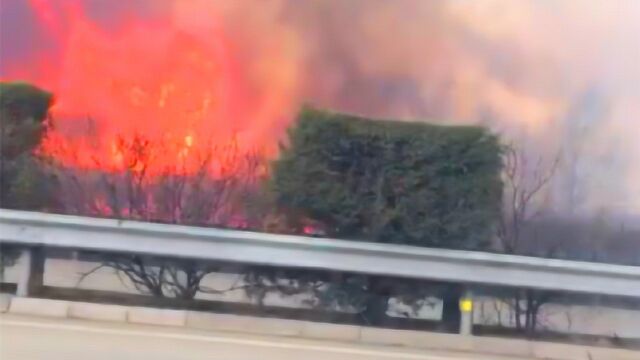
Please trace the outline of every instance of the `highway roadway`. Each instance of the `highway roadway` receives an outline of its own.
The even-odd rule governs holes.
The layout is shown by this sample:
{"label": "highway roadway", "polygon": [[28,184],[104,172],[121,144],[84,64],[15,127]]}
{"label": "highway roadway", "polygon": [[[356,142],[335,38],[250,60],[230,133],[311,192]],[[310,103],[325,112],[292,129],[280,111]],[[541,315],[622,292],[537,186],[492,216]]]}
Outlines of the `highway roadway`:
{"label": "highway roadway", "polygon": [[215,333],[178,328],[68,320],[64,319],[47,319],[9,315],[1,315],[0,320],[0,360],[125,360],[129,359],[178,360],[196,360],[200,359],[227,360],[402,360],[496,360],[501,358],[494,356],[486,357],[469,354],[450,354],[411,349],[317,341],[290,338],[272,337],[225,333]]}

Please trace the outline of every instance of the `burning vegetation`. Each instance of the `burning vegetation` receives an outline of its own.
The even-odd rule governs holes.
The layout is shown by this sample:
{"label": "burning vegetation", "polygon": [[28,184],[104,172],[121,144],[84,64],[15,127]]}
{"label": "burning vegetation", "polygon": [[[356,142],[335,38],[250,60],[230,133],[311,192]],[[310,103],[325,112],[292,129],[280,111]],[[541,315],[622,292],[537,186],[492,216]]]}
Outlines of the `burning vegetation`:
{"label": "burning vegetation", "polygon": [[124,169],[120,139],[144,138],[170,148],[149,172],[162,173],[161,167],[183,160],[184,153],[212,145],[225,146],[233,139],[240,151],[261,151],[268,157],[276,156],[278,143],[302,102],[366,116],[396,119],[446,119],[447,123],[481,124],[489,126],[510,142],[517,143],[533,158],[543,157],[551,165],[560,154],[564,162],[549,185],[547,210],[569,216],[615,215],[638,212],[640,201],[637,185],[640,175],[635,164],[640,158],[640,149],[634,140],[640,135],[634,122],[640,113],[638,94],[640,49],[630,34],[638,33],[639,4],[633,0],[618,0],[606,5],[597,0],[553,2],[480,0],[471,5],[464,1],[322,0],[269,0],[254,2],[230,2],[159,0],[104,1],[90,0],[4,0],[0,13],[3,19],[0,29],[0,79],[26,81],[56,94],[56,104],[51,113],[55,124],[41,150],[69,166],[90,169]]}
{"label": "burning vegetation", "polygon": [[[2,174],[3,206],[150,221],[336,236],[359,240],[498,251],[550,257],[586,257],[565,241],[567,228],[582,237],[582,223],[549,221],[558,214],[599,216],[601,209],[640,209],[636,167],[628,165],[640,158],[639,148],[627,141],[639,132],[627,122],[638,114],[637,90],[625,83],[640,79],[619,52],[605,59],[577,46],[595,42],[608,49],[608,36],[584,38],[584,33],[607,31],[571,21],[567,32],[558,32],[558,21],[543,16],[550,11],[571,12],[569,5],[535,5],[532,1],[510,2],[497,19],[495,1],[484,0],[485,7],[462,7],[460,1],[392,0],[264,0],[257,3],[163,0],[100,1],[4,0],[2,34],[24,15],[25,43],[38,45],[25,50],[8,41],[16,55],[1,55],[0,78],[27,81],[46,91],[23,84],[3,84],[1,98],[26,87],[40,98],[39,113],[8,117],[22,100],[3,103]],[[456,286],[411,283],[343,274],[335,278],[324,273],[242,268],[246,293],[262,299],[270,292],[292,295],[312,292],[316,306],[356,310],[369,323],[384,321],[389,300],[393,298],[417,308],[436,287],[445,301],[444,313],[457,314],[459,290]],[[106,257],[102,264],[125,274],[140,291],[154,296],[193,299],[201,291],[201,278],[220,269],[195,261],[178,261],[131,256]],[[596,225],[586,258],[638,264],[637,233],[612,226],[606,220]],[[528,320],[517,325],[533,332],[537,312],[550,294],[521,292],[505,295]],[[28,137],[17,155],[6,149],[9,119],[39,135]],[[369,117],[397,119],[449,119],[460,127],[378,121],[374,125]],[[305,108],[285,139],[285,129],[294,122],[300,104],[306,101],[360,115],[354,116]],[[599,256],[618,238],[630,243],[624,257]],[[554,38],[564,36],[563,41],[579,44],[571,51],[552,52],[559,47]],[[635,29],[621,12],[619,30]],[[585,68],[572,67],[578,58],[589,60]],[[585,0],[586,19],[596,6]],[[640,51],[631,45],[630,58],[640,59]],[[519,145],[505,149],[498,139]],[[55,200],[43,195],[55,189]],[[628,4],[630,14],[640,10]]]}
{"label": "burning vegetation", "polygon": [[[48,47],[37,50],[42,52],[8,69],[9,76],[27,80],[54,93],[57,101],[51,111],[52,126],[39,150],[68,167],[112,171],[125,170],[144,171],[147,176],[160,176],[168,172],[200,172],[202,153],[218,154],[221,147],[231,147],[242,155],[257,151],[273,154],[276,149],[277,134],[289,109],[288,86],[279,73],[270,71],[268,63],[276,61],[266,52],[259,61],[266,64],[264,69],[256,68],[254,61],[245,60],[217,25],[202,31],[192,31],[167,14],[145,18],[124,16],[115,18],[108,28],[91,17],[89,2],[72,0],[63,2],[34,0],[28,2],[38,27],[44,33]],[[209,163],[211,173],[216,173],[233,164],[224,164],[225,154]],[[144,143],[145,150],[134,149]],[[213,14],[210,22],[218,21]]]}

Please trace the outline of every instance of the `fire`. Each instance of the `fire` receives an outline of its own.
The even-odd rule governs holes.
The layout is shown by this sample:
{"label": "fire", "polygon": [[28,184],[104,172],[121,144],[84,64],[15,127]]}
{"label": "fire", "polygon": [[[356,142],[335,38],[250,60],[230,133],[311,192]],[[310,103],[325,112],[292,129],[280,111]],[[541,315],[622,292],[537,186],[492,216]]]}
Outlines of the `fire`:
{"label": "fire", "polygon": [[185,142],[185,146],[188,148],[193,146],[193,137],[191,135],[187,135],[184,140]]}
{"label": "fire", "polygon": [[[57,102],[52,110],[53,126],[40,150],[66,165],[78,168],[118,169],[127,166],[122,141],[131,143],[134,138],[143,138],[156,148],[147,171],[158,172],[179,162],[187,162],[186,167],[196,167],[197,161],[188,162],[189,154],[206,152],[217,146],[235,142],[241,151],[275,151],[278,138],[293,108],[292,94],[296,84],[276,71],[269,71],[271,78],[265,78],[263,73],[257,75],[241,56],[222,26],[213,26],[196,33],[188,31],[175,22],[170,9],[154,17],[145,18],[126,16],[107,26],[94,21],[82,1],[29,0],[41,28],[54,44],[53,51],[43,51],[42,55],[24,62],[21,68],[11,70],[13,77],[32,82],[53,92]],[[208,6],[206,16],[209,23],[219,22],[216,13]],[[278,62],[272,57],[259,60],[267,64]],[[268,81],[275,86],[265,91]]]}

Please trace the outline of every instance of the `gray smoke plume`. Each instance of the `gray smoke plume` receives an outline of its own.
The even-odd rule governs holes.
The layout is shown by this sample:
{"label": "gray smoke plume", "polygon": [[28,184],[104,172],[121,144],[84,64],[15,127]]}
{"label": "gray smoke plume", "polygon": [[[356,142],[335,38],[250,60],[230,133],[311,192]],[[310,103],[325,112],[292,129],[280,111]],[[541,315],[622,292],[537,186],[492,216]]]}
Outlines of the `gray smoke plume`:
{"label": "gray smoke plume", "polygon": [[[307,102],[340,110],[378,117],[453,123],[478,123],[490,125],[506,139],[549,161],[560,153],[563,162],[552,188],[550,206],[555,211],[572,214],[593,214],[601,212],[640,214],[640,141],[640,2],[635,0],[338,0],[267,0],[245,1],[173,0],[138,0],[129,2],[84,0],[90,12],[107,29],[119,15],[169,17],[179,26],[205,40],[208,28],[221,26],[237,46],[238,55],[250,59],[265,51],[274,54],[268,71],[276,71],[279,62],[288,67],[292,104]],[[2,13],[2,61],[25,55],[28,34],[37,39],[34,21],[24,12],[29,10],[22,0],[4,0]],[[24,30],[17,41],[6,34],[19,25]],[[293,105],[288,113],[293,116],[295,109]]]}

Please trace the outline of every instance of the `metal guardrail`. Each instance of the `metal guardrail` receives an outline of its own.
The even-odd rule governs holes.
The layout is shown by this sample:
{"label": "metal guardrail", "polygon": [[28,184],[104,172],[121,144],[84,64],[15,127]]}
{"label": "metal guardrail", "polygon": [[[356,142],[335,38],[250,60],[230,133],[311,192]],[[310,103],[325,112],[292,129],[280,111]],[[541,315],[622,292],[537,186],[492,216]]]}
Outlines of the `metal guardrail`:
{"label": "metal guardrail", "polygon": [[468,284],[484,284],[633,297],[640,297],[640,267],[626,266],[455,250],[435,249],[298,236],[280,235],[221,229],[183,226],[8,210],[2,209],[0,213],[0,242],[32,246],[56,247],[111,252],[138,253],[169,257],[178,257],[291,267],[308,268],[456,282]]}

